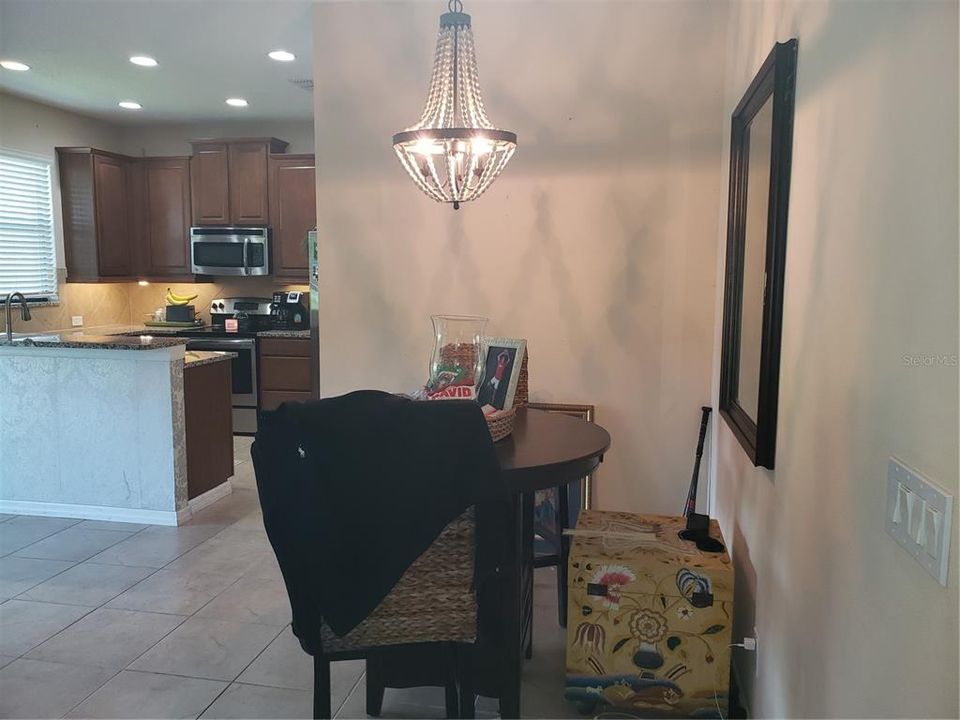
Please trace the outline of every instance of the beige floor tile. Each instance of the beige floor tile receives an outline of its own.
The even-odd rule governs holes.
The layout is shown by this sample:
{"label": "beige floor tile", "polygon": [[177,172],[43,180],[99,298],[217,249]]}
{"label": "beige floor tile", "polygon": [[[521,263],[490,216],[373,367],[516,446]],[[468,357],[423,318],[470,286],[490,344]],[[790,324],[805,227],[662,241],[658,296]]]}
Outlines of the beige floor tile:
{"label": "beige floor tile", "polygon": [[102,530],[111,530],[122,531],[132,533],[138,532],[152,526],[143,524],[96,520],[83,520],[75,526],[79,528]]}
{"label": "beige floor tile", "polygon": [[132,671],[121,671],[71,712],[66,717],[85,718],[197,718],[228,685],[224,682]]}
{"label": "beige floor tile", "polygon": [[187,573],[161,569],[127,590],[109,602],[106,607],[189,616],[196,612],[232,584],[235,580],[232,576],[204,573]]}
{"label": "beige floor tile", "polygon": [[78,562],[85,560],[131,536],[131,532],[91,529],[74,526],[58,532],[16,551],[15,556],[42,559],[66,560]]}
{"label": "beige floor tile", "polygon": [[154,645],[185,620],[179,616],[103,608],[98,608],[29,652],[26,657],[46,661],[122,669]]}
{"label": "beige floor tile", "polygon": [[279,633],[279,628],[272,626],[241,623],[194,617],[187,621],[131,665],[130,669],[177,674],[200,678],[233,681],[250,663]]}
{"label": "beige floor tile", "polygon": [[0,718],[57,718],[62,716],[110,678],[116,671],[92,666],[67,665],[21,658],[0,669]]}
{"label": "beige floor tile", "polygon": [[282,583],[277,584],[274,580],[247,576],[242,578],[222,592],[195,614],[200,617],[204,617],[242,622],[284,626],[291,622],[291,610],[286,588]]}
{"label": "beige floor tile", "polygon": [[[303,690],[313,690],[313,658],[303,651],[291,628],[287,627],[256,659],[240,676],[236,681],[244,683]],[[331,697],[332,707],[337,707],[344,701],[363,675],[365,668],[364,660],[349,660],[331,663]]]}
{"label": "beige floor tile", "polygon": [[59,632],[91,611],[88,607],[28,601],[13,599],[0,605],[0,654],[15,656],[22,655]]}
{"label": "beige floor tile", "polygon": [[0,558],[0,601],[20,594],[58,574],[72,567],[75,563],[68,561],[42,560],[8,556]]}
{"label": "beige floor tile", "polygon": [[159,527],[150,527],[92,557],[90,561],[98,563],[161,568],[205,541],[223,529],[223,525],[207,525],[205,526]]}
{"label": "beige floor tile", "polygon": [[241,684],[235,683],[230,686],[210,707],[201,717],[209,718],[312,718],[312,692]]}
{"label": "beige floor tile", "polygon": [[36,542],[48,536],[74,525],[80,521],[76,519],[46,517],[16,516],[0,524],[0,556],[12,553]]}
{"label": "beige floor tile", "polygon": [[25,592],[18,598],[46,602],[54,602],[98,607],[154,572],[153,568],[99,564],[88,561],[74,566]]}
{"label": "beige floor tile", "polygon": [[166,569],[188,572],[213,573],[227,575],[237,579],[255,566],[272,552],[264,547],[263,542],[258,538],[251,538],[248,543],[235,536],[225,539],[215,537],[200,544],[168,565]]}

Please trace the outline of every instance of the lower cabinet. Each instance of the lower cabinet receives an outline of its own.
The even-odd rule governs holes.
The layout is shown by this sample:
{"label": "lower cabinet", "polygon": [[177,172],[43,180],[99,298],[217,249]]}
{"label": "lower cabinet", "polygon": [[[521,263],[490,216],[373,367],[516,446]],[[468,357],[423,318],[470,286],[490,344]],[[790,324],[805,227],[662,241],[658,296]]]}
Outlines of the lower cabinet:
{"label": "lower cabinet", "polygon": [[312,398],[310,341],[306,339],[276,338],[258,338],[259,362],[260,410],[274,410],[282,403],[288,401],[304,401]]}
{"label": "lower cabinet", "polygon": [[224,361],[194,366],[186,365],[184,369],[184,404],[187,468],[188,499],[193,499],[222,484],[234,474],[233,461],[234,456],[233,437],[231,361]]}

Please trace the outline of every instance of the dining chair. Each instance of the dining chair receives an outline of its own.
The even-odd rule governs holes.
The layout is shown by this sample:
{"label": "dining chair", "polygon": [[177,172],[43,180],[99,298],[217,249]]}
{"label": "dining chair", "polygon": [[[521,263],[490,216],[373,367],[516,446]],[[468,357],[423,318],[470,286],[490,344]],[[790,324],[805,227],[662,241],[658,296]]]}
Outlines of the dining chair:
{"label": "dining chair", "polygon": [[407,570],[392,590],[367,618],[346,635],[339,638],[325,622],[320,627],[321,649],[314,650],[314,718],[331,717],[330,694],[330,661],[364,658],[367,662],[368,674],[366,698],[368,715],[380,716],[385,686],[376,677],[380,652],[389,647],[429,644],[445,656],[448,670],[444,686],[447,717],[473,718],[475,700],[472,682],[470,657],[477,626],[477,606],[473,588],[475,536],[474,513],[472,507],[449,524],[434,542]]}
{"label": "dining chair", "polygon": [[[274,503],[274,512],[264,512],[264,524],[276,555],[291,602],[294,632],[305,652],[313,657],[314,674],[313,718],[332,718],[330,663],[342,660],[376,658],[383,649],[397,646],[428,645],[443,653],[446,659],[444,676],[433,675],[427,684],[444,683],[447,717],[473,718],[475,700],[471,672],[471,650],[477,634],[477,603],[474,591],[476,528],[474,508],[469,508],[447,525],[433,542],[406,570],[391,590],[367,617],[346,634],[338,637],[315,608],[316,573],[322,572],[323,564],[312,561],[302,547],[309,529],[294,526],[296,514],[282,512]],[[251,449],[262,505],[265,493],[271,493],[269,465],[256,444]],[[382,706],[383,686],[375,678],[367,687],[368,714],[378,715]],[[337,583],[337,577],[329,577],[329,583]],[[344,587],[342,591],[349,594],[351,587]]]}

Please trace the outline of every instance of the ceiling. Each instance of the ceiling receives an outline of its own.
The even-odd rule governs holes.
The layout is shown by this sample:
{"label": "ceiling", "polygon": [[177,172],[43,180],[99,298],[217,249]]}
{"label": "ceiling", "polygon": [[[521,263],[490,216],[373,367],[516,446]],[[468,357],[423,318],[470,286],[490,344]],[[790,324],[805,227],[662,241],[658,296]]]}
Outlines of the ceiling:
{"label": "ceiling", "polygon": [[[312,94],[290,81],[312,79],[310,1],[299,0],[0,0],[0,59],[16,59],[32,66],[28,73],[0,69],[0,90],[120,124],[166,121],[285,119],[309,119],[313,115]],[[160,63],[156,68],[141,68],[127,61],[137,53],[152,56]],[[267,59],[267,52],[280,48],[295,53],[296,61],[284,63]],[[250,104],[246,109],[226,106],[226,97],[244,97]],[[123,110],[116,104],[121,100],[137,100],[144,108],[138,111]]]}

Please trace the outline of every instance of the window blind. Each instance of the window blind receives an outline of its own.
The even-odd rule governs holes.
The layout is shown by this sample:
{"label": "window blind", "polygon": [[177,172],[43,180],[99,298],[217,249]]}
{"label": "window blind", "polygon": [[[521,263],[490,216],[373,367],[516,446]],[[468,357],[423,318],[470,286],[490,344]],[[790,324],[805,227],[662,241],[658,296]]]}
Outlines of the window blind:
{"label": "window blind", "polygon": [[17,290],[28,296],[43,296],[55,300],[57,293],[56,253],[53,224],[51,177],[51,161],[45,158],[0,148],[0,297]]}

